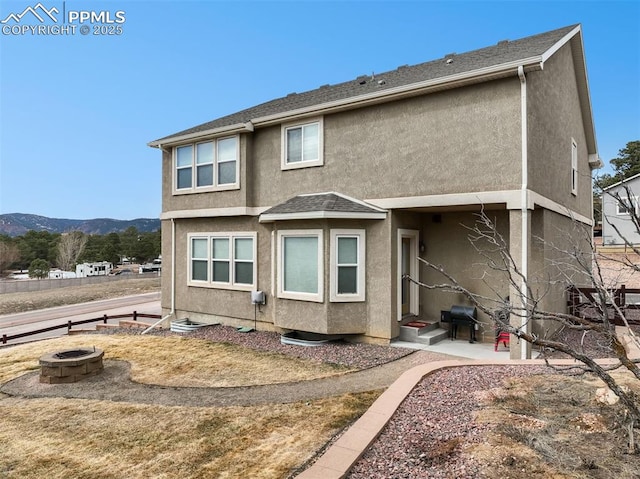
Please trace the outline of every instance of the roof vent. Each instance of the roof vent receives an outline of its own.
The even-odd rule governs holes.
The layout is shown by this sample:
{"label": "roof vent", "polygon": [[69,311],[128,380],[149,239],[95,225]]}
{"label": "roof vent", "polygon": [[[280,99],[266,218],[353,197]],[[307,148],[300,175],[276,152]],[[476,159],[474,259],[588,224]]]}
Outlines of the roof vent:
{"label": "roof vent", "polygon": [[323,89],[330,87],[330,84],[326,84],[324,85],[323,85],[318,88]]}
{"label": "roof vent", "polygon": [[384,80],[378,80],[378,84],[379,86],[387,84],[386,83],[386,81]]}
{"label": "roof vent", "polygon": [[404,65],[398,66],[397,70],[399,71],[404,69],[408,68],[408,64],[406,64]]}
{"label": "roof vent", "polygon": [[502,40],[497,43],[497,45],[501,45],[508,44],[509,42],[509,40],[507,39],[503,40]]}
{"label": "roof vent", "polygon": [[445,58],[452,57],[456,55],[456,53],[454,52],[452,53],[447,54],[443,57]]}
{"label": "roof vent", "polygon": [[294,96],[298,94],[295,92],[291,92],[293,93],[290,93],[286,96],[289,97]]}
{"label": "roof vent", "polygon": [[446,64],[449,65],[453,63],[453,59],[452,58],[449,58],[446,60]]}

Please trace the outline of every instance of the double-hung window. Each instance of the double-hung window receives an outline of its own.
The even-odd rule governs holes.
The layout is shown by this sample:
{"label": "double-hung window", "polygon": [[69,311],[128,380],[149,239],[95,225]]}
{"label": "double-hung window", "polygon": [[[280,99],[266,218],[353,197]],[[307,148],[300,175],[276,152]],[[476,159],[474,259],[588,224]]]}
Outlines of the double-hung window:
{"label": "double-hung window", "polygon": [[614,200],[616,203],[616,214],[621,216],[624,215],[628,215],[635,210],[637,201],[636,198],[620,197],[614,195]]}
{"label": "double-hung window", "polygon": [[313,121],[301,124],[289,125],[282,126],[282,170],[292,169],[323,165],[323,123],[321,118]]}
{"label": "double-hung window", "polygon": [[176,147],[174,151],[175,176],[174,181],[174,194],[208,191],[235,189],[239,188],[238,173],[238,137],[234,136],[207,141]]}
{"label": "double-hung window", "polygon": [[571,192],[574,196],[577,195],[578,185],[578,158],[577,145],[576,141],[572,139],[571,142]]}
{"label": "double-hung window", "polygon": [[194,233],[189,236],[189,259],[190,267],[188,284],[192,286],[201,286],[227,289],[252,290],[256,284],[256,233]]}
{"label": "double-hung window", "polygon": [[283,298],[319,302],[323,302],[323,235],[322,230],[285,230],[278,232],[278,296]]}
{"label": "double-hung window", "polygon": [[365,230],[351,230],[331,229],[330,262],[331,267],[330,278],[330,301],[335,302],[357,302],[365,300]]}

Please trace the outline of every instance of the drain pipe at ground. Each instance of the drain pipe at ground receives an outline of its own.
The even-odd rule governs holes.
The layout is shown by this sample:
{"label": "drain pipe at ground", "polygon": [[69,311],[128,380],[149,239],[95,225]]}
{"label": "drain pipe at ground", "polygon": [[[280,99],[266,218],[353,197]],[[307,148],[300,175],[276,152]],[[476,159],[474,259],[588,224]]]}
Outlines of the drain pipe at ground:
{"label": "drain pipe at ground", "polygon": [[172,217],[171,222],[171,248],[172,246],[171,255],[171,309],[168,315],[163,317],[155,323],[150,326],[141,333],[143,335],[147,333],[156,327],[161,323],[171,317],[175,315],[175,235],[175,221]]}

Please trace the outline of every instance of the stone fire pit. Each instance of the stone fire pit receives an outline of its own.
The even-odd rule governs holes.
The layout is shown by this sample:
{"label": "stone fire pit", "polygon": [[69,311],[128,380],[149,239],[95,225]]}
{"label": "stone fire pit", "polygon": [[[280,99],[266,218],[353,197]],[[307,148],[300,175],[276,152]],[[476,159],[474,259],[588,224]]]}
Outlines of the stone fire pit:
{"label": "stone fire pit", "polygon": [[56,384],[71,383],[76,382],[88,377],[99,374],[103,371],[103,351],[94,347],[92,348],[81,348],[44,354],[39,360],[41,368],[40,383]]}

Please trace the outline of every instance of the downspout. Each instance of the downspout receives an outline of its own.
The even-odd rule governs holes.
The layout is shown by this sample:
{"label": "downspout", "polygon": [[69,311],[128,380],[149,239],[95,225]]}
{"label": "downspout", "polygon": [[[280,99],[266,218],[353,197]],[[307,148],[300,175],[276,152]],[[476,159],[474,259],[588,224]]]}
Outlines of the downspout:
{"label": "downspout", "polygon": [[[527,98],[526,79],[523,66],[519,66],[518,70],[521,86],[521,164],[522,174],[521,197],[521,271],[522,275],[521,290],[521,298],[523,301],[523,307],[528,309],[528,303],[526,295],[527,288],[529,243],[528,238],[529,233],[528,222],[528,151],[527,120]],[[521,341],[521,359],[528,359],[527,344]],[[528,318],[525,313],[521,319],[521,330],[526,332]]]}

